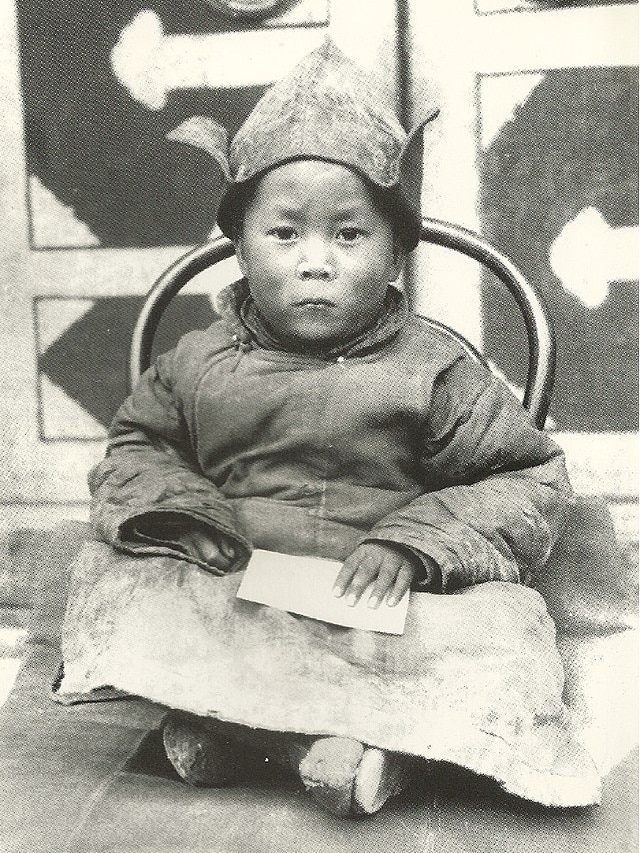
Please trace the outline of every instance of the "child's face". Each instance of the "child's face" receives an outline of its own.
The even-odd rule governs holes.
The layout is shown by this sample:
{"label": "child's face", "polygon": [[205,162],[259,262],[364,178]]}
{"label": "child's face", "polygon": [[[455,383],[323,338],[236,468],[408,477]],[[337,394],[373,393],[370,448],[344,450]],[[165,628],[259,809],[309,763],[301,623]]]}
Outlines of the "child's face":
{"label": "child's face", "polygon": [[236,241],[236,251],[239,263],[261,316],[276,335],[298,350],[317,350],[349,340],[368,327],[380,313],[389,284],[399,276],[405,254],[394,238],[392,224],[376,206],[370,189],[357,173],[345,166],[316,160],[298,160],[274,168],[261,178],[253,196],[245,207],[242,230]]}

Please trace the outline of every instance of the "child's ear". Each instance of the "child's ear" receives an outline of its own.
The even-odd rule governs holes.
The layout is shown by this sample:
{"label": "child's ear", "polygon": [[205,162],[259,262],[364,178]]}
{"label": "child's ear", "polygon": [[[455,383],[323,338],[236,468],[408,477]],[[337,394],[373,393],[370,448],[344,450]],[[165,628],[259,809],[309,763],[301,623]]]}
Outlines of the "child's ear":
{"label": "child's ear", "polygon": [[233,237],[233,241],[235,249],[236,258],[241,272],[246,278],[246,266],[244,256],[242,241],[242,236],[243,235],[239,234]]}
{"label": "child's ear", "polygon": [[396,238],[394,239],[392,251],[393,255],[393,264],[392,264],[390,281],[395,281],[399,277],[403,270],[407,256],[407,250],[403,243]]}

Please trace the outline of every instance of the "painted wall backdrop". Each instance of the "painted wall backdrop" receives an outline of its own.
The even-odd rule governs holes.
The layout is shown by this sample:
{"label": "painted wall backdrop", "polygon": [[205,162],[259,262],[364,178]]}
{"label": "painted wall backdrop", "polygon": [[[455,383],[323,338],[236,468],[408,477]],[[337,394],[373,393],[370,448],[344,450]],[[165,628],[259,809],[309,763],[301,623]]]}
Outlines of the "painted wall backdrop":
{"label": "painted wall backdrop", "polygon": [[[0,6],[0,364],[0,705],[19,670],[35,578],[42,579],[43,529],[88,516],[87,470],[103,456],[107,425],[125,395],[127,349],[135,318],[149,285],[181,254],[210,233],[221,187],[218,174],[201,152],[166,142],[165,133],[194,112],[212,113],[233,134],[266,85],[321,41],[328,30],[350,57],[377,74],[385,96],[411,124],[435,101],[442,107],[426,138],[423,213],[478,230],[504,250],[542,290],[553,313],[558,334],[558,381],[551,411],[554,436],[566,451],[570,475],[578,492],[606,498],[621,543],[637,560],[638,406],[638,4],[616,0],[196,0],[6,0]],[[419,310],[452,324],[483,349],[517,392],[522,384],[525,342],[514,306],[474,263],[440,248],[420,247],[406,280]],[[622,631],[591,644],[580,663],[592,673],[588,699],[597,712],[590,735],[611,768],[637,743],[635,638]],[[239,272],[232,259],[187,287],[163,319],[155,351],[166,349],[188,328],[210,324],[213,295]]]}
{"label": "painted wall backdrop", "polygon": [[[541,71],[516,75],[482,76],[479,80],[481,167],[480,199],[483,230],[496,245],[506,251],[525,274],[540,287],[554,318],[558,341],[557,381],[551,413],[557,429],[585,432],[637,431],[638,427],[638,122],[637,69],[627,67],[603,68],[598,67]],[[524,369],[521,329],[510,331],[509,307],[488,283],[483,302],[483,323],[486,351],[512,381],[521,385]],[[499,127],[492,120],[502,103],[510,99],[514,105],[512,117]]]}
{"label": "painted wall backdrop", "polygon": [[228,16],[206,2],[172,2],[168,0],[89,3],[73,0],[57,5],[53,16],[48,0],[19,0],[17,7],[27,163],[31,245],[34,249],[95,246],[105,247],[182,245],[202,241],[213,224],[221,187],[221,176],[204,153],[166,140],[165,134],[193,114],[210,115],[234,134],[264,89],[265,61],[252,57],[256,40],[273,38],[289,61],[316,41],[313,28],[326,28],[329,16],[328,1],[296,4],[297,15],[285,14],[266,20]]}
{"label": "painted wall backdrop", "polygon": [[[106,0],[99,4],[68,0],[52,8],[45,0],[16,0],[0,7],[0,95],[5,119],[0,126],[0,200],[5,222],[0,269],[3,298],[0,344],[5,370],[0,383],[0,436],[7,461],[0,474],[0,499],[6,510],[0,529],[86,514],[86,470],[102,455],[107,426],[126,392],[126,354],[131,330],[145,291],[171,261],[211,232],[221,188],[220,175],[203,152],[166,140],[166,133],[194,112],[211,114],[233,134],[267,85],[322,40],[328,31],[355,60],[377,73],[385,95],[411,123],[426,105],[438,100],[443,112],[426,137],[424,213],[478,230],[502,248],[541,288],[554,314],[559,344],[558,379],[550,421],[567,452],[576,488],[610,496],[617,524],[627,537],[636,537],[634,515],[638,392],[637,175],[638,171],[636,6],[632,3],[495,0],[420,3],[415,0],[257,0],[238,4],[232,0]],[[496,286],[467,261],[442,250],[421,248],[409,278],[417,308],[453,324],[483,349],[515,389],[523,383],[523,340],[516,314]],[[172,305],[156,342],[157,351],[168,348],[186,328],[205,327],[213,318],[212,295],[236,273],[231,261],[224,268],[200,279]],[[399,77],[396,68],[403,47],[408,62]]]}
{"label": "painted wall backdrop", "polygon": [[[425,156],[424,213],[476,229],[509,255],[544,295],[554,318],[558,341],[558,374],[548,425],[566,452],[571,478],[578,492],[605,496],[621,536],[635,554],[637,539],[638,343],[638,67],[637,8],[636,3],[477,1],[453,6],[410,4],[410,58],[409,113],[416,116],[427,92],[437,89],[443,108],[440,121],[429,140]],[[483,349],[517,394],[522,392],[527,345],[524,330],[510,296],[472,262],[451,257],[450,251],[421,248],[414,266],[418,308],[457,326]]]}
{"label": "painted wall backdrop", "polygon": [[[283,54],[280,65],[292,63],[320,39],[330,21],[328,0],[293,3],[254,3],[254,14],[230,14],[238,4],[191,2],[107,2],[93,7],[82,0],[61,3],[54,18],[47,0],[19,0],[17,8],[24,115],[29,241],[32,251],[62,249],[181,246],[202,242],[212,230],[223,185],[220,173],[201,150],[166,140],[166,134],[192,114],[210,115],[233,135],[265,89],[264,81],[278,70],[264,68],[269,56],[255,57],[256,40],[272,41]],[[98,299],[53,297],[34,299],[34,323],[39,371],[38,392],[39,429],[42,440],[102,439],[119,403],[126,393],[125,358],[135,318],[141,306],[141,297],[123,295]],[[163,326],[174,331],[161,337],[157,349],[166,349],[188,328],[205,327],[214,317],[206,296],[182,296]]]}
{"label": "painted wall backdrop", "polygon": [[[40,252],[167,247],[183,247],[201,242],[212,231],[223,186],[220,172],[204,152],[166,139],[166,133],[194,114],[210,115],[233,135],[268,85],[323,39],[332,18],[328,0],[248,3],[158,0],[149,3],[108,1],[95,7],[78,0],[63,3],[53,19],[47,0],[17,0],[17,17],[24,130],[29,251]],[[76,281],[82,296],[37,296],[33,302],[33,330],[38,368],[37,402],[39,438],[43,441],[103,441],[110,421],[126,393],[126,352],[142,298],[128,294],[129,281],[119,282],[122,294],[93,298],[91,281]],[[182,295],[165,319],[155,351],[167,350],[188,328],[205,327],[213,320],[211,302],[205,295]],[[395,4],[382,3],[374,14],[394,43]],[[394,89],[394,45],[381,65],[388,89]],[[335,29],[340,36],[340,15],[333,15]]]}

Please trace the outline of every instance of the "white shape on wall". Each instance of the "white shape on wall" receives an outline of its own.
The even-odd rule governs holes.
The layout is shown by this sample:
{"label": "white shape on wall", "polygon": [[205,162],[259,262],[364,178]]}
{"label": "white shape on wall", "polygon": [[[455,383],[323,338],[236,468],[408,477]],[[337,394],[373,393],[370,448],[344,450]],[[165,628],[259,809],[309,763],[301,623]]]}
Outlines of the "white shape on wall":
{"label": "white shape on wall", "polygon": [[61,299],[48,298],[36,300],[36,316],[38,340],[38,353],[42,354],[72,326],[92,310],[95,304],[95,300],[90,298],[67,298]]}
{"label": "white shape on wall", "polygon": [[72,207],[61,202],[35,175],[30,175],[29,180],[29,191],[31,211],[32,244],[37,248],[44,248],[52,246],[61,247],[77,247],[100,246],[100,240],[91,230],[89,226],[77,218]]}
{"label": "white shape on wall", "polygon": [[76,401],[71,398],[63,389],[53,383],[46,375],[40,373],[40,383],[42,406],[42,427],[44,439],[54,440],[61,439],[88,440],[105,439],[107,435],[107,429],[100,423]]}
{"label": "white shape on wall", "polygon": [[534,4],[528,0],[524,0],[524,2],[519,2],[519,0],[477,0],[478,11],[483,14],[489,14],[497,12],[501,12],[519,10],[528,10],[535,9]]}
{"label": "white shape on wall", "polygon": [[638,226],[614,228],[608,224],[600,212],[594,207],[585,207],[565,225],[550,248],[550,265],[553,272],[560,280],[564,288],[575,296],[587,307],[596,308],[607,300],[610,282],[631,281],[638,279]]}
{"label": "white shape on wall", "polygon": [[303,27],[218,33],[166,35],[160,17],[151,9],[142,9],[123,30],[111,54],[111,64],[115,76],[135,100],[152,110],[163,110],[169,92],[179,89],[226,89],[267,85],[285,75],[299,60],[322,42],[326,29],[322,27],[307,28]]}
{"label": "white shape on wall", "polygon": [[527,101],[532,92],[544,79],[545,74],[526,74],[486,76],[481,79],[481,144],[484,149],[488,148],[507,122],[513,119],[517,108]]}

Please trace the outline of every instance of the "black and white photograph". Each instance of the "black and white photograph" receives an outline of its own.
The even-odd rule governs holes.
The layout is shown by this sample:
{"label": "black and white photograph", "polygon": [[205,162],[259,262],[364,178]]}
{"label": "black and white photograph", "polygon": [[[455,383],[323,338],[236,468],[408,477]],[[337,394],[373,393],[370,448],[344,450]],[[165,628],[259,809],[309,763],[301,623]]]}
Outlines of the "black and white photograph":
{"label": "black and white photograph", "polygon": [[0,355],[0,851],[12,853],[633,853],[638,850],[639,211],[638,186],[639,15],[637,2],[615,0],[182,0],[8,0],[0,5]]}

